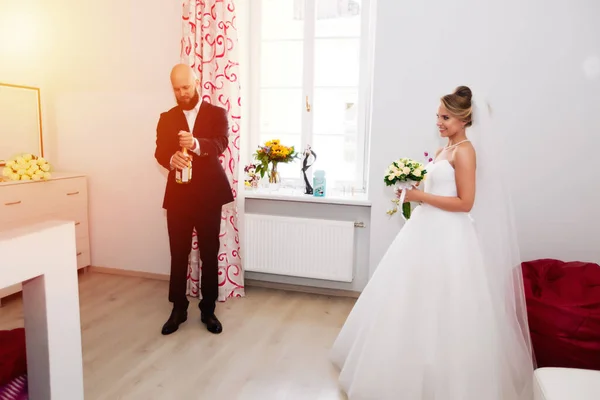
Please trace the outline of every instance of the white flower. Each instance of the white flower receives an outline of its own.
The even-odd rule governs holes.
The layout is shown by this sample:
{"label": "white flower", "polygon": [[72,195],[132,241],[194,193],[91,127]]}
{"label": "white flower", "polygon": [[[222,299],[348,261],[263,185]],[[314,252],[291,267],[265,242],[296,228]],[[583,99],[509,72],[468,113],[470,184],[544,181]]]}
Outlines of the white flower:
{"label": "white flower", "polygon": [[405,175],[409,175],[411,171],[411,169],[407,167],[404,167],[403,172]]}
{"label": "white flower", "polygon": [[417,170],[413,171],[413,175],[416,177],[420,177],[422,173],[423,172],[419,169],[415,169]]}

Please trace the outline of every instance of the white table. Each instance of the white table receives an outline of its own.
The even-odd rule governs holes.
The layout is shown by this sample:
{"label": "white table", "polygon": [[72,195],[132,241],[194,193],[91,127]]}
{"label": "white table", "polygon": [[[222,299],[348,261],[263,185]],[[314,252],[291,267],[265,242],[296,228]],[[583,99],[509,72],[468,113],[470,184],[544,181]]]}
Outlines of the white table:
{"label": "white table", "polygon": [[46,222],[12,229],[0,226],[0,289],[23,282],[23,302],[27,355],[29,391],[30,398],[35,399],[79,400],[84,398],[80,319],[79,308],[75,227],[73,222]]}

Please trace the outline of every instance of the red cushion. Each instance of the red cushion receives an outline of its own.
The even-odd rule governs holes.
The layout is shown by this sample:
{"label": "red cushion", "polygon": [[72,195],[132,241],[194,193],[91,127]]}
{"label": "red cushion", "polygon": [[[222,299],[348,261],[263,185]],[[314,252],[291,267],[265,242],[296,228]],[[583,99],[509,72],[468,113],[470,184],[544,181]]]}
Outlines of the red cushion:
{"label": "red cushion", "polygon": [[25,334],[24,328],[19,328],[17,329],[0,331],[0,386],[4,386],[11,381],[16,378],[27,373]]}
{"label": "red cushion", "polygon": [[543,259],[522,263],[523,274],[532,342],[539,367],[562,367],[596,369],[600,371],[600,266],[594,263],[578,262],[564,262],[552,259]]}

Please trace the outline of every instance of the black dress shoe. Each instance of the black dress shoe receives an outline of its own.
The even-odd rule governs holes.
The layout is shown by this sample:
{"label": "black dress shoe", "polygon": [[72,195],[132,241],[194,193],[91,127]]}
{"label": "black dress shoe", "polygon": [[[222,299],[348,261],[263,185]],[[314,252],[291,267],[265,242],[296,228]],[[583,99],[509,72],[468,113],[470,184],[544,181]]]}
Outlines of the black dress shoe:
{"label": "black dress shoe", "polygon": [[215,334],[218,334],[222,332],[222,325],[215,315],[213,314],[209,316],[210,315],[201,314],[201,320],[206,326],[208,331]]}
{"label": "black dress shoe", "polygon": [[163,325],[161,333],[164,335],[168,335],[173,333],[178,330],[179,325],[187,320],[187,310],[174,309],[172,311],[170,316],[166,323]]}

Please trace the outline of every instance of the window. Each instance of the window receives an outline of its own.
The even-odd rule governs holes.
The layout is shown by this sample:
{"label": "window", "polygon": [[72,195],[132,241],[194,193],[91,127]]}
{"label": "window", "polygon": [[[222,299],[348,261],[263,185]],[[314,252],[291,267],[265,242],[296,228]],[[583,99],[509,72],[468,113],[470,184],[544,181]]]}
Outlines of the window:
{"label": "window", "polygon": [[[300,154],[309,144],[318,156],[313,169],[325,169],[328,182],[336,186],[351,185],[358,191],[366,187],[367,124],[369,83],[367,71],[369,67],[369,0],[257,0],[251,8],[251,72],[252,76],[251,99],[251,149],[253,153],[258,145],[272,139],[280,139],[283,145],[293,145]],[[298,184],[302,178],[300,161],[278,167],[283,180]]]}

